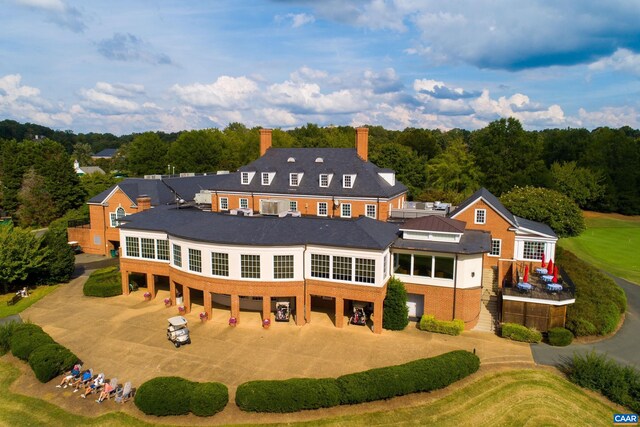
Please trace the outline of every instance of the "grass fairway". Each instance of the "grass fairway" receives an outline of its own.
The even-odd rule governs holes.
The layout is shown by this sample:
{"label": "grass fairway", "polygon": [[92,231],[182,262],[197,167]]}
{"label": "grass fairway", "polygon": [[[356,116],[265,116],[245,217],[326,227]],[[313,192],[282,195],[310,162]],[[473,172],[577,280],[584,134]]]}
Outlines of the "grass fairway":
{"label": "grass fairway", "polygon": [[[337,417],[303,423],[286,423],[290,426],[322,425],[331,426],[374,425],[378,426],[391,425],[490,426],[586,425],[593,426],[611,426],[612,415],[616,410],[562,378],[547,371],[533,370],[516,370],[490,374],[434,402],[415,407],[374,413]],[[110,413],[96,418],[75,415],[43,400],[9,392],[9,385],[19,376],[19,371],[9,363],[0,361],[0,425],[22,426],[27,425],[102,426],[148,426],[149,424],[121,412]],[[175,418],[176,423],[185,419]],[[166,418],[164,422],[173,420]]]}
{"label": "grass fairway", "polygon": [[56,289],[60,285],[54,285],[50,286],[40,286],[35,290],[29,292],[29,297],[23,298],[17,303],[8,307],[7,302],[13,298],[15,294],[12,293],[0,296],[0,319],[11,315],[18,314]]}
{"label": "grass fairway", "polygon": [[585,212],[587,230],[577,237],[560,239],[559,245],[575,254],[582,259],[607,272],[635,283],[640,284],[640,229],[640,216],[626,217],[615,214],[605,214],[589,212]]}

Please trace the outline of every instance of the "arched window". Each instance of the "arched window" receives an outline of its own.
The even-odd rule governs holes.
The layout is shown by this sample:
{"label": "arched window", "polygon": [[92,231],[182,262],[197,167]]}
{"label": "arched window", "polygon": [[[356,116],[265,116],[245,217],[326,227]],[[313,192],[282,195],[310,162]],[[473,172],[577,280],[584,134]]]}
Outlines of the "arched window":
{"label": "arched window", "polygon": [[126,213],[123,207],[119,206],[116,210],[114,214],[114,212],[110,213],[110,217],[111,227],[116,227],[119,225],[118,220],[125,217]]}
{"label": "arched window", "polygon": [[120,219],[124,217],[126,213],[123,207],[118,207],[116,211],[116,219]]}

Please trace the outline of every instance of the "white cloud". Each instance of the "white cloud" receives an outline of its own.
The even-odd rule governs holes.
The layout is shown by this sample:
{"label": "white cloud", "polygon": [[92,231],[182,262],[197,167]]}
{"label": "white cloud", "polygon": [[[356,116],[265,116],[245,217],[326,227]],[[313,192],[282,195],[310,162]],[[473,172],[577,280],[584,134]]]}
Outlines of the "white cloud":
{"label": "white cloud", "polygon": [[599,60],[589,65],[588,69],[595,71],[609,71],[609,70],[626,72],[633,75],[640,76],[640,54],[637,54],[627,49],[619,48],[611,56]]}
{"label": "white cloud", "polygon": [[629,126],[636,129],[640,126],[640,119],[638,111],[635,108],[626,106],[627,107],[604,107],[597,111],[588,111],[583,108],[579,109],[576,126],[591,128],[606,126],[617,128],[624,126]]}
{"label": "white cloud", "polygon": [[113,85],[102,82],[98,82],[95,88],[81,90],[80,93],[84,100],[82,103],[83,108],[93,111],[108,114],[116,114],[136,112],[140,109],[140,105],[134,101],[125,98],[131,96],[128,91],[123,97],[122,93],[122,89],[118,89]]}
{"label": "white cloud", "polygon": [[239,77],[219,76],[214,83],[208,84],[194,83],[194,84],[182,86],[177,84],[172,87],[171,91],[177,95],[183,101],[197,107],[208,107],[215,106],[227,108],[244,108],[248,107],[250,98],[257,92],[258,86],[256,82],[244,76]]}
{"label": "white cloud", "polygon": [[59,0],[13,0],[18,4],[29,8],[43,15],[45,20],[77,33],[83,32],[86,28],[86,24],[84,22],[84,18],[79,10],[74,7],[68,5],[65,1]]}
{"label": "white cloud", "polygon": [[299,28],[305,25],[315,22],[315,16],[305,13],[300,13],[296,14],[292,13],[289,13],[285,15],[279,15],[275,16],[275,20],[277,23],[290,22],[291,28]]}
{"label": "white cloud", "polygon": [[12,118],[19,120],[32,122],[48,126],[68,126],[72,121],[71,115],[65,111],[63,105],[53,105],[40,96],[40,89],[21,84],[22,77],[18,74],[0,76],[0,116]]}

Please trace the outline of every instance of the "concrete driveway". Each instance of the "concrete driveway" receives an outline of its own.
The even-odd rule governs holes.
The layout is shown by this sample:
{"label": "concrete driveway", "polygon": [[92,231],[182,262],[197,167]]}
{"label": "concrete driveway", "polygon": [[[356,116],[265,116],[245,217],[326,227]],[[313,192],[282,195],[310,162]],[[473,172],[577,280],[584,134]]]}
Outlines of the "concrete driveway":
{"label": "concrete driveway", "polygon": [[623,288],[627,295],[628,305],[625,321],[622,327],[614,336],[592,344],[578,344],[565,347],[554,347],[544,343],[534,344],[531,347],[534,359],[537,364],[556,365],[562,362],[563,358],[570,357],[576,352],[582,354],[594,351],[604,354],[621,363],[640,367],[640,286],[619,278],[611,276],[619,286]]}

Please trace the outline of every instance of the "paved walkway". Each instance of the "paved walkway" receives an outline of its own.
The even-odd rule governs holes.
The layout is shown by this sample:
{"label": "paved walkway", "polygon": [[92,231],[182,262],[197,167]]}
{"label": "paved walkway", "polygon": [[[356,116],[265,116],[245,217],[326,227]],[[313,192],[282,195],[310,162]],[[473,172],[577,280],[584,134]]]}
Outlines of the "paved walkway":
{"label": "paved walkway", "polygon": [[592,344],[578,344],[565,347],[554,347],[544,343],[531,345],[534,360],[537,364],[556,365],[562,362],[563,358],[570,357],[576,352],[582,354],[593,350],[599,353],[605,354],[619,362],[640,367],[640,286],[619,278],[611,277],[623,288],[627,295],[628,307],[624,324],[614,336]]}
{"label": "paved walkway", "polygon": [[[273,323],[269,330],[261,329],[260,312],[242,312],[240,325],[233,327],[228,326],[228,310],[215,307],[211,321],[201,323],[197,316],[201,310],[197,305],[187,317],[190,324],[192,344],[176,349],[166,338],[166,319],[177,314],[175,307],[166,308],[162,302],[169,292],[161,290],[155,300],[144,301],[143,290],[124,296],[102,299],[82,296],[82,287],[87,277],[85,273],[24,311],[21,317],[42,326],[55,340],[69,348],[84,360],[85,366],[122,381],[133,381],[135,387],[155,376],[175,375],[198,381],[220,381],[229,387],[232,402],[238,385],[248,380],[263,379],[284,379],[294,377],[332,377],[377,367],[398,364],[458,349],[476,351],[485,367],[517,363],[533,366],[530,347],[525,344],[508,341],[489,333],[470,331],[458,337],[420,332],[413,323],[403,332],[384,331],[382,335],[375,335],[368,328],[353,326],[337,329],[325,313],[312,312],[312,323],[302,327],[289,323]],[[73,412],[86,413],[86,404],[69,391],[56,389],[51,384],[41,385],[25,374],[14,387],[22,392],[40,397]],[[226,410],[208,422],[258,422],[266,418],[242,413],[231,403]],[[115,409],[111,404],[100,407],[92,403],[91,414]],[[140,415],[132,404],[126,409]],[[273,420],[286,421],[282,416]]]}

